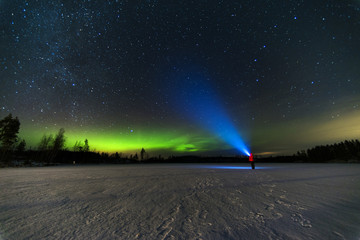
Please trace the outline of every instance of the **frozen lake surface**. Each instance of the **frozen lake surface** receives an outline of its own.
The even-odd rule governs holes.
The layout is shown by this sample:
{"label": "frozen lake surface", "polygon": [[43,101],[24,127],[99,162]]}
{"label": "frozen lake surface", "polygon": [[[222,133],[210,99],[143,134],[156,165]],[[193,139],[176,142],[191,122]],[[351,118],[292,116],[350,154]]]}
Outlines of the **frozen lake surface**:
{"label": "frozen lake surface", "polygon": [[360,164],[258,164],[259,169],[251,170],[249,165],[189,164],[152,165],[115,165],[51,167],[10,169],[0,169],[0,239],[169,239],[360,239]]}

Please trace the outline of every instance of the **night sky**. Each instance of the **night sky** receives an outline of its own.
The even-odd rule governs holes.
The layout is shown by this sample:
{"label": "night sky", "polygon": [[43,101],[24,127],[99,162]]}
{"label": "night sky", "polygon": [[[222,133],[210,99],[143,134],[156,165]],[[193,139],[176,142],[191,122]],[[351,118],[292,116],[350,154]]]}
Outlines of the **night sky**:
{"label": "night sky", "polygon": [[99,151],[138,152],[143,146],[150,154],[244,154],[223,137],[230,133],[238,136],[249,150],[256,154],[286,154],[310,147],[360,137],[360,0],[322,1],[318,0],[300,1],[135,1],[92,1],[88,0],[50,1],[35,0],[27,1],[0,1],[0,119],[11,113],[21,121],[20,137],[26,140],[27,146],[35,148],[44,134],[56,133],[63,126],[69,150],[77,141],[89,140],[90,148]]}

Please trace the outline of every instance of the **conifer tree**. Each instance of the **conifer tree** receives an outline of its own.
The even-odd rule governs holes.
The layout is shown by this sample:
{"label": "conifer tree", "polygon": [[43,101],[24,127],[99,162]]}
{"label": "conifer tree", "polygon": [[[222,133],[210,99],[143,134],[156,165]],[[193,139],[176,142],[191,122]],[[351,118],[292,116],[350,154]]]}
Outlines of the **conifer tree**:
{"label": "conifer tree", "polygon": [[19,119],[17,117],[13,118],[11,113],[8,116],[1,120],[0,121],[0,140],[2,147],[5,151],[7,150],[11,150],[11,149],[18,139],[17,134],[19,133],[20,125]]}

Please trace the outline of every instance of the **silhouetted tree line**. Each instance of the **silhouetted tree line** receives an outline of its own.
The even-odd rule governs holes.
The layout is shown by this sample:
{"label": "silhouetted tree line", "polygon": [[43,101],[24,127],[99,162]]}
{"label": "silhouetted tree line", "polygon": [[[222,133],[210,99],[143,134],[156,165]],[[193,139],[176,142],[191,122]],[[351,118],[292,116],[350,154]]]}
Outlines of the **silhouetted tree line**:
{"label": "silhouetted tree line", "polygon": [[[26,150],[26,141],[18,138],[20,123],[19,119],[10,114],[0,121],[0,166],[29,166],[36,165],[41,166],[45,165],[68,164],[101,164],[110,163],[115,164],[138,163],[248,163],[248,157],[222,157],[178,156],[177,157],[171,156],[165,158],[160,155],[155,157],[150,157],[143,147],[140,152],[140,156],[136,153],[128,156],[117,152],[112,154],[106,153],[100,153],[90,150],[89,140],[85,139],[84,142],[76,141],[71,151],[65,148],[66,137],[65,136],[65,131],[62,127],[55,136],[45,134],[41,139],[36,149]],[[298,152],[292,156],[260,157],[255,157],[256,162],[277,162],[281,163],[290,162],[345,162],[349,161],[360,162],[360,144],[359,140],[347,140],[342,142],[324,146],[319,146]]]}
{"label": "silhouetted tree line", "polygon": [[346,140],[339,143],[331,144],[333,145],[318,146],[311,148],[306,151],[302,151],[297,153],[297,157],[306,162],[318,162],[341,161],[360,161],[360,140]]}
{"label": "silhouetted tree line", "polygon": [[43,162],[47,164],[52,164],[58,160],[58,155],[62,152],[63,152],[65,144],[65,131],[62,127],[55,136],[49,135],[50,136],[44,135],[42,138],[39,144],[37,154],[34,159],[37,161]]}
{"label": "silhouetted tree line", "polygon": [[25,148],[25,142],[21,141],[19,145],[15,146],[19,139],[17,135],[19,132],[20,126],[20,122],[18,118],[17,117],[13,118],[11,114],[7,115],[4,119],[0,120],[0,140],[1,144],[0,153],[0,161],[5,163],[9,163],[11,161],[13,153],[16,150]]}

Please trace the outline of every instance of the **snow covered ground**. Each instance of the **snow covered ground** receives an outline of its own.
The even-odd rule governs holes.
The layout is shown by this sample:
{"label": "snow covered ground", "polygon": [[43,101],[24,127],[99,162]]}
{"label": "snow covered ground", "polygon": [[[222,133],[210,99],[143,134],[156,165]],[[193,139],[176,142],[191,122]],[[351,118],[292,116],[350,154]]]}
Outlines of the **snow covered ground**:
{"label": "snow covered ground", "polygon": [[262,169],[250,170],[249,165],[179,164],[157,165],[122,165],[76,166],[9,169],[0,169],[0,239],[235,239],[360,239],[360,164],[257,164]]}

